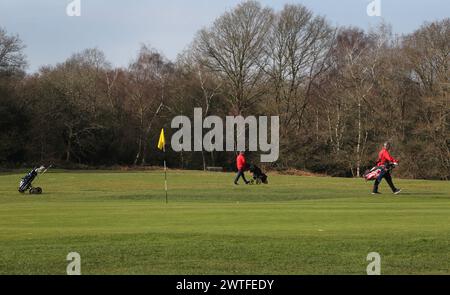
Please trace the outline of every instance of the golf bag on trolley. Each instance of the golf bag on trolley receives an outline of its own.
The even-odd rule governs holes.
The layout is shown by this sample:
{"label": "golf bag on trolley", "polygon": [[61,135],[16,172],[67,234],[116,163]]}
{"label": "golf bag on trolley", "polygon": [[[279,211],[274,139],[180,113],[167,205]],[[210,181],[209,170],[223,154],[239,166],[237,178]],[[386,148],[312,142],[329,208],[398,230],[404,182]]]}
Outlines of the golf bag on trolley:
{"label": "golf bag on trolley", "polygon": [[263,184],[268,184],[268,177],[258,166],[254,165],[250,165],[249,171],[253,174],[252,184],[257,183],[255,184],[260,184],[265,183]]}
{"label": "golf bag on trolley", "polygon": [[47,172],[50,167],[46,168],[42,166],[38,168],[35,168],[22,178],[19,184],[18,190],[20,193],[24,193],[28,191],[31,194],[42,194],[43,190],[39,187],[33,187],[32,184],[33,182],[39,174],[43,174]]}

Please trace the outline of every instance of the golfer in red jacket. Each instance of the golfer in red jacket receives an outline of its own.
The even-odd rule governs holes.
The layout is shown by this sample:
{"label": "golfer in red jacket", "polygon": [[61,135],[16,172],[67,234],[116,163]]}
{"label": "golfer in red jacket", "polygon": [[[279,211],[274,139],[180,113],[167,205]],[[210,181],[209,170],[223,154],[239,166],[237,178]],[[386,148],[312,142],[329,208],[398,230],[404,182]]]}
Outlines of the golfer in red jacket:
{"label": "golfer in red jacket", "polygon": [[234,182],[235,185],[238,185],[238,182],[241,177],[242,177],[245,183],[245,184],[249,184],[249,181],[246,180],[244,173],[247,168],[247,165],[245,157],[244,152],[240,152],[238,156],[237,157],[236,161],[238,172],[236,178]]}
{"label": "golfer in red jacket", "polygon": [[395,195],[400,194],[401,190],[396,188],[392,180],[390,169],[389,165],[398,165],[398,161],[391,156],[389,152],[391,146],[389,142],[386,142],[383,148],[379,154],[377,166],[382,168],[381,173],[375,182],[372,194],[380,194],[378,190],[379,185],[384,177]]}

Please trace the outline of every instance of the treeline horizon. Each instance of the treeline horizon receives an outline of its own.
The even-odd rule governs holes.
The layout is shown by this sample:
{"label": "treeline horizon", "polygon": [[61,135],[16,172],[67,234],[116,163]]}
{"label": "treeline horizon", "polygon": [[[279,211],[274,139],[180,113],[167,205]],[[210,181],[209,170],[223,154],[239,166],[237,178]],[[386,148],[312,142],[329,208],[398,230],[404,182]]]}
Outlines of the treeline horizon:
{"label": "treeline horizon", "polygon": [[[182,115],[193,118],[194,108],[202,108],[204,116],[280,116],[280,156],[278,162],[261,165],[267,169],[296,169],[336,176],[356,177],[375,164],[378,152],[385,141],[392,142],[392,154],[401,161],[398,173],[401,177],[450,180],[450,99],[448,95],[450,87],[450,18],[424,24],[413,33],[400,36],[394,35],[389,25],[384,23],[368,31],[355,27],[333,27],[326,18],[316,15],[303,5],[285,5],[282,10],[276,11],[255,1],[245,1],[223,14],[207,27],[198,31],[190,46],[173,61],[168,60],[163,53],[145,44],[127,67],[113,67],[99,48],[86,49],[55,65],[44,66],[34,73],[25,73],[27,62],[23,50],[25,45],[18,36],[10,35],[0,22],[0,167],[18,167],[54,163],[61,167],[102,166],[159,166],[164,156],[156,147],[161,128],[165,128],[168,141],[175,130],[169,128],[173,117]],[[219,166],[233,171],[236,154],[227,152],[173,152],[169,147],[166,156],[170,168],[205,169],[209,166]],[[249,161],[260,166],[258,153],[248,153]]]}

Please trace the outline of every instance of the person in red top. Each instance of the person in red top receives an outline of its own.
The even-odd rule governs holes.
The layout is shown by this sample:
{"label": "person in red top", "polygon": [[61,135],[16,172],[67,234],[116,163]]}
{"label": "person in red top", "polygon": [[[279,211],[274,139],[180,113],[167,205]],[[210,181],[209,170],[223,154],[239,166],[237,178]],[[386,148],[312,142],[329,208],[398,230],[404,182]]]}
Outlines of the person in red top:
{"label": "person in red top", "polygon": [[372,194],[380,194],[378,190],[379,185],[384,177],[395,195],[400,194],[401,190],[396,188],[392,180],[389,165],[398,165],[398,160],[394,159],[389,153],[391,146],[389,142],[385,142],[383,148],[379,154],[377,162],[377,166],[380,167],[381,171],[380,175],[376,180],[374,186]]}
{"label": "person in red top", "polygon": [[246,180],[244,173],[247,168],[247,165],[244,152],[240,152],[236,160],[236,164],[238,172],[236,178],[234,182],[235,185],[238,185],[238,182],[241,177],[242,177],[245,183],[245,184],[249,184],[249,181]]}

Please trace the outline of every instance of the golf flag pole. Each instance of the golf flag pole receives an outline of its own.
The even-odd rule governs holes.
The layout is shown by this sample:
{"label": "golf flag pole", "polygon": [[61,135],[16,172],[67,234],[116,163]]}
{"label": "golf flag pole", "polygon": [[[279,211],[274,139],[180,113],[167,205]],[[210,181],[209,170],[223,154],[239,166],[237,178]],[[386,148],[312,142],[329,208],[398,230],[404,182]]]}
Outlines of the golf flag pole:
{"label": "golf flag pole", "polygon": [[166,143],[165,138],[164,129],[162,129],[160,135],[158,143],[158,149],[162,150],[164,153],[164,165],[165,183],[165,189],[166,205],[168,202],[168,194],[167,175],[167,171],[166,158],[165,147]]}

